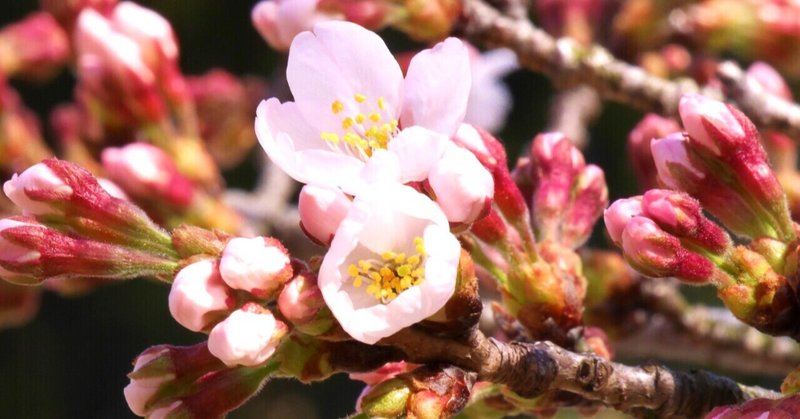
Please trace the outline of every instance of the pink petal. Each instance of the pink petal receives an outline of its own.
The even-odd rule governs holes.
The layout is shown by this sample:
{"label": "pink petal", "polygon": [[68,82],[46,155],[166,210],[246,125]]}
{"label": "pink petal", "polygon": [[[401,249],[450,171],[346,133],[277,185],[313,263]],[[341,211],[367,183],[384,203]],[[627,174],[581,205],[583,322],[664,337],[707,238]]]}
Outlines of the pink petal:
{"label": "pink petal", "polygon": [[448,137],[436,132],[420,127],[411,127],[401,131],[389,144],[388,149],[399,158],[401,173],[401,183],[425,180],[433,167],[437,164],[444,152],[446,146],[449,142]]}
{"label": "pink petal", "polygon": [[468,49],[459,39],[449,38],[432,48],[421,52],[412,58],[403,87],[404,99],[401,117],[401,124],[406,127],[417,125],[451,136],[455,133],[466,112],[471,85],[471,73]]}
{"label": "pink petal", "polygon": [[[293,95],[304,118],[321,132],[342,133],[342,120],[345,115],[370,112],[364,107],[368,105],[377,110],[377,101],[382,97],[388,116],[398,116],[401,97],[402,74],[399,66],[381,38],[374,33],[352,23],[333,21],[316,25],[313,32],[304,32],[295,37],[290,49],[287,68],[287,80]],[[337,100],[345,106],[337,115],[333,112],[332,105]],[[358,103],[355,98],[356,94],[365,95],[365,103]]]}

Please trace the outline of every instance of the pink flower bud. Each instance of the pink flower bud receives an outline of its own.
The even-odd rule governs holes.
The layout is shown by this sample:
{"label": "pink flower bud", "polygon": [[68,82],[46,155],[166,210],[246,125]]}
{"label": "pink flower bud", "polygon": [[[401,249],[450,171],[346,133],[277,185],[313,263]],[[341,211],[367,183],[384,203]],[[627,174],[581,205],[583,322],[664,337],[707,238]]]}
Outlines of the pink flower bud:
{"label": "pink flower bud", "polygon": [[683,124],[691,139],[710,152],[717,156],[722,155],[722,148],[727,149],[733,144],[747,141],[748,133],[742,125],[736,115],[732,112],[732,108],[721,102],[696,94],[686,94],[680,99],[679,111]]}
{"label": "pink flower bud", "polygon": [[261,0],[252,10],[251,19],[254,26],[259,33],[267,42],[273,48],[280,51],[287,51],[294,37],[302,31],[310,30],[316,23],[334,18],[318,10],[318,4],[320,0]]}
{"label": "pink flower bud", "polygon": [[176,275],[169,294],[169,310],[175,320],[183,326],[192,331],[201,331],[206,329],[229,312],[233,304],[230,288],[223,282],[218,270],[217,263],[211,260],[203,260],[190,264],[184,268]]}
{"label": "pink flower bud", "polygon": [[563,217],[565,221],[561,227],[561,235],[560,242],[564,245],[574,249],[582,245],[588,239],[597,220],[602,214],[604,209],[608,204],[608,191],[603,170],[595,165],[588,165],[576,176],[574,187],[574,197],[570,206]]}
{"label": "pink flower bud", "polygon": [[[124,389],[124,395],[127,403],[132,412],[137,415],[143,417],[149,414],[148,404],[164,384],[171,381],[175,378],[173,374],[168,373],[163,375],[138,379],[131,379],[131,381]],[[168,353],[168,348],[159,348],[155,350],[147,351],[136,358],[133,371],[134,373],[145,365],[167,353]]]}
{"label": "pink flower bud", "polygon": [[85,237],[99,240],[106,243],[114,243],[143,250],[149,253],[171,257],[175,256],[170,237],[150,220],[141,209],[129,202],[115,198],[103,189],[92,174],[74,163],[56,159],[48,159],[15,176],[4,185],[4,190],[11,200],[22,209],[24,213],[40,216],[48,220],[66,224]]}
{"label": "pink flower bud", "polygon": [[232,288],[246,291],[261,298],[268,298],[286,282],[291,278],[293,273],[288,253],[281,243],[276,239],[268,237],[256,237],[254,238],[234,238],[228,242],[221,256],[219,269],[223,280]]}
{"label": "pink flower bud", "polygon": [[665,118],[655,114],[647,114],[634,128],[629,135],[627,144],[628,154],[638,181],[640,189],[644,190],[657,187],[657,172],[651,149],[651,141],[655,139],[663,138],[672,133],[681,131],[681,128],[676,121],[670,118]]}
{"label": "pink flower bud", "polygon": [[747,70],[747,76],[753,79],[761,85],[765,91],[784,99],[792,101],[793,97],[791,90],[786,82],[777,70],[767,63],[762,61],[757,61],[750,65]]}
{"label": "pink flower bud", "polygon": [[27,285],[38,284],[50,278],[82,278],[129,279],[134,277],[151,275],[160,276],[170,273],[175,269],[175,262],[150,254],[111,244],[73,237],[37,223],[31,218],[20,217],[0,220],[0,275],[9,281]]}
{"label": "pink flower bud", "polygon": [[194,385],[199,378],[218,370],[224,369],[224,365],[208,351],[206,341],[192,346],[184,347],[168,345],[160,345],[148,348],[135,359],[134,368],[128,375],[130,382],[124,389],[125,398],[131,411],[139,416],[156,417],[175,408],[176,401],[174,389],[183,389]]}
{"label": "pink flower bud", "polygon": [[68,185],[45,163],[39,163],[26,170],[19,175],[14,174],[10,180],[5,182],[3,189],[8,198],[23,210],[23,214],[38,215],[45,215],[59,212],[51,202],[70,198],[74,190]]}
{"label": "pink flower bud", "polygon": [[699,202],[684,193],[658,189],[653,189],[644,194],[641,205],[644,215],[652,219],[664,230],[709,252],[720,255],[725,253],[732,245],[732,241],[725,231],[703,215],[702,209]]}
{"label": "pink flower bud", "polygon": [[444,154],[429,175],[428,181],[435,195],[437,203],[442,209],[450,223],[469,225],[487,213],[492,201],[494,190],[494,184],[491,174],[482,166],[473,153],[463,148],[454,145],[447,148]]}
{"label": "pink flower bud", "polygon": [[154,68],[158,66],[158,62],[164,59],[174,62],[178,59],[178,48],[176,39],[169,22],[157,13],[149,9],[140,6],[133,2],[123,1],[114,8],[111,18],[117,29],[135,41],[142,49],[146,61]]}
{"label": "pink flower bud", "polygon": [[120,185],[131,195],[139,199],[164,201],[174,207],[185,208],[191,204],[195,195],[195,187],[187,178],[180,174],[174,162],[169,155],[159,148],[149,144],[141,143],[133,143],[120,148],[111,147],[104,149],[101,156],[103,165],[109,177]]}
{"label": "pink flower bud", "polygon": [[470,231],[481,240],[489,244],[495,244],[507,238],[508,229],[507,225],[494,208],[490,208],[489,213],[484,217],[472,224]]}
{"label": "pink flower bud", "polygon": [[701,283],[710,281],[716,272],[716,267],[707,259],[682,247],[679,239],[665,232],[651,219],[639,216],[630,219],[622,232],[621,243],[626,260],[636,269],[646,275],[656,277],[666,277],[673,276],[690,283]]}
{"label": "pink flower bud", "polygon": [[254,303],[248,303],[240,309],[234,311],[224,320],[215,326],[209,334],[208,347],[211,353],[229,366],[243,365],[248,366],[255,366],[263,363],[272,356],[281,339],[288,331],[287,326],[281,322],[276,320],[270,311]]}
{"label": "pink flower bud", "polygon": [[292,279],[283,289],[278,298],[278,308],[283,316],[294,326],[304,333],[311,335],[317,335],[328,330],[333,323],[332,316],[326,306],[315,276],[309,272],[303,272]]}
{"label": "pink flower bud", "polygon": [[682,133],[675,133],[664,138],[658,139],[654,139],[651,143],[651,148],[652,154],[660,182],[665,186],[671,189],[678,190],[682,189],[682,185],[693,181],[698,182],[705,177],[701,167],[696,166],[696,162],[691,159],[687,148],[688,143]]}
{"label": "pink flower bud", "polygon": [[641,197],[634,197],[632,198],[620,199],[611,204],[604,212],[604,220],[606,228],[613,242],[617,244],[621,244],[622,235],[626,225],[632,218],[642,214]]}
{"label": "pink flower bud", "polygon": [[451,140],[456,144],[463,147],[472,152],[485,167],[492,173],[497,166],[507,167],[507,158],[505,148],[501,142],[489,133],[479,127],[470,124],[462,123],[459,126],[455,135]]}
{"label": "pink flower bud", "polygon": [[420,365],[402,361],[397,362],[390,362],[373,371],[360,373],[350,373],[349,375],[350,379],[361,381],[370,386],[373,386],[379,383],[395,377],[396,376],[411,371]]}
{"label": "pink flower bud", "polygon": [[312,185],[305,185],[301,190],[298,201],[298,208],[300,216],[301,228],[306,235],[314,241],[325,246],[329,245],[336,230],[352,204],[351,199],[338,188]]}
{"label": "pink flower bud", "polygon": [[52,16],[46,13],[35,13],[16,23],[7,26],[0,31],[0,70],[7,75],[11,76],[18,75],[38,79],[46,78],[53,74],[65,64],[70,52],[68,37]]}
{"label": "pink flower bud", "polygon": [[118,199],[131,201],[126,193],[115,183],[109,179],[101,178],[97,178],[98,184],[111,196]]}

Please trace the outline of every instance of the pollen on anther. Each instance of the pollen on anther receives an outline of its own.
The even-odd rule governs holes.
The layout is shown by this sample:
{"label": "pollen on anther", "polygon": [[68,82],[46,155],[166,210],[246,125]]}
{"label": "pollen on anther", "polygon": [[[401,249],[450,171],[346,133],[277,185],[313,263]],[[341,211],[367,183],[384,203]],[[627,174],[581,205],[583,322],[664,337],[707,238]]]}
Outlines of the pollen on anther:
{"label": "pollen on anther", "polygon": [[383,111],[386,107],[385,100],[383,97],[379,97],[377,101],[377,105],[379,109]]}
{"label": "pollen on anther", "polygon": [[351,128],[354,123],[353,119],[350,117],[346,117],[342,122],[342,128],[345,129],[345,130]]}
{"label": "pollen on anther", "polygon": [[337,100],[335,100],[331,105],[331,109],[334,114],[338,114],[340,112],[344,109],[344,105],[341,101]]}
{"label": "pollen on anther", "polygon": [[376,123],[380,121],[382,119],[380,115],[377,113],[372,113],[369,115],[369,119],[373,122]]}
{"label": "pollen on anther", "polygon": [[366,120],[366,116],[363,114],[360,113],[356,115],[355,118],[356,123],[361,124]]}
{"label": "pollen on anther", "polygon": [[362,94],[358,93],[359,94],[355,94],[354,97],[355,101],[359,103],[364,103],[366,100],[366,96]]}

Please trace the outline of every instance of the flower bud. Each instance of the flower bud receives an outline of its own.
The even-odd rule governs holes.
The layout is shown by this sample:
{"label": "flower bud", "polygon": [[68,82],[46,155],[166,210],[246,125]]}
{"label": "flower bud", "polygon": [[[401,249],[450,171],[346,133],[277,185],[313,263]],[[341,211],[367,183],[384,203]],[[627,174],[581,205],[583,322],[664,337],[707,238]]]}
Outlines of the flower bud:
{"label": "flower bud", "polygon": [[577,176],[574,184],[575,194],[568,212],[564,215],[565,221],[562,225],[560,243],[574,249],[584,244],[589,238],[595,224],[608,204],[608,191],[603,170],[595,165],[588,165]]}
{"label": "flower bud", "polygon": [[620,199],[611,204],[604,212],[604,220],[606,228],[612,241],[618,245],[621,245],[622,234],[626,226],[631,219],[642,214],[642,210],[641,197],[634,197],[632,198]]}
{"label": "flower bud", "polygon": [[645,190],[654,188],[658,186],[657,179],[657,172],[651,149],[651,141],[654,139],[663,138],[672,133],[681,131],[681,128],[675,120],[670,118],[665,118],[656,114],[647,114],[634,128],[628,136],[627,147],[629,159],[633,166],[640,189]]}
{"label": "flower bud", "polygon": [[350,373],[349,376],[351,380],[357,380],[363,382],[369,386],[373,386],[387,380],[391,379],[400,374],[408,372],[418,367],[420,365],[402,361],[390,362],[373,371],[358,373]]}
{"label": "flower bud", "polygon": [[268,237],[256,237],[254,238],[234,238],[227,243],[220,259],[219,269],[223,280],[232,288],[247,291],[260,298],[269,298],[286,282],[291,278],[293,273],[288,253],[281,243],[276,239]]}
{"label": "flower bud", "polygon": [[18,22],[4,27],[0,33],[0,71],[8,76],[19,76],[37,79],[44,79],[50,77],[65,64],[70,54],[69,41],[66,34],[51,15],[41,12],[30,15]]}
{"label": "flower bud", "polygon": [[110,14],[117,3],[117,0],[72,0],[68,1],[58,0],[39,0],[39,5],[41,9],[51,14],[70,32],[72,32],[73,26],[77,17],[82,10],[86,8],[92,8],[105,15]]}
{"label": "flower bud", "polygon": [[708,282],[714,279],[717,269],[711,261],[683,247],[679,239],[665,232],[653,220],[640,216],[632,218],[624,228],[621,239],[622,248],[626,259],[634,268],[646,275],[654,277],[666,277],[673,276],[690,283],[701,283]]}
{"label": "flower bud", "polygon": [[116,245],[73,237],[37,223],[31,218],[18,217],[0,220],[0,275],[9,281],[26,285],[38,284],[49,278],[76,278],[87,277],[113,279],[130,279],[136,277],[152,275],[159,278],[172,273],[176,266],[173,261]]}
{"label": "flower bud", "polygon": [[507,158],[504,146],[499,140],[483,129],[474,125],[463,123],[458,126],[455,136],[451,139],[454,143],[472,152],[478,159],[490,172],[494,172],[496,167],[507,167]]}
{"label": "flower bud", "polygon": [[156,74],[143,56],[142,46],[115,28],[113,22],[91,9],[85,9],[78,17],[74,34],[79,84],[79,92],[89,98],[110,114],[134,123],[145,122],[157,122],[166,116],[164,103],[158,91]]}
{"label": "flower bud", "polygon": [[315,23],[331,19],[337,16],[327,14],[318,10],[319,0],[262,0],[253,8],[251,16],[252,24],[269,45],[273,48],[280,51],[287,51],[294,37],[301,32],[312,28]]}
{"label": "flower bud", "polygon": [[271,312],[255,303],[247,303],[243,307],[232,312],[227,318],[216,325],[209,334],[208,347],[211,353],[229,366],[243,365],[248,366],[255,366],[263,363],[272,356],[281,340],[288,333],[288,327],[283,323],[275,319]]}
{"label": "flower bud", "polygon": [[765,61],[758,61],[751,64],[746,71],[747,76],[753,79],[767,92],[786,100],[793,100],[793,95],[790,88],[778,71]]}
{"label": "flower bud", "polygon": [[405,417],[432,418],[449,417],[462,410],[469,400],[470,393],[475,380],[475,376],[456,367],[438,367],[422,366],[412,371],[382,382],[366,389],[359,399],[359,410],[370,417]]}
{"label": "flower bud", "polygon": [[267,82],[259,78],[251,77],[241,79],[221,69],[213,69],[203,75],[187,78],[187,85],[195,103],[200,134],[214,159],[222,168],[232,168],[237,166],[247,155],[256,141],[252,120],[252,110],[263,97],[267,96]]}
{"label": "flower bud", "polygon": [[450,146],[430,173],[428,180],[436,198],[437,203],[443,211],[451,224],[463,224],[468,225],[487,213],[492,201],[494,189],[494,183],[491,175],[479,162],[473,153],[463,148],[456,146]]}
{"label": "flower bud", "polygon": [[310,185],[303,185],[298,200],[298,209],[300,216],[300,226],[304,233],[316,243],[326,246],[330,245],[336,230],[352,204],[351,199],[338,188]]}
{"label": "flower bud", "polygon": [[[763,190],[754,191],[752,176],[749,181],[743,178],[748,176],[746,172],[754,173],[760,171],[759,177],[776,179],[769,168],[761,149],[761,163],[746,168],[741,164],[728,164],[735,156],[722,161],[697,148],[692,141],[686,140],[682,135],[673,135],[666,138],[653,141],[651,147],[661,182],[670,189],[681,190],[698,199],[704,207],[734,233],[747,237],[758,237],[765,236],[783,239],[795,236],[788,215],[788,209],[782,189],[779,198],[773,191],[766,194],[776,195],[765,202],[766,195]],[[758,205],[753,202],[760,202],[764,204]]]}
{"label": "flower bud", "polygon": [[218,270],[217,263],[212,260],[201,260],[185,267],[176,275],[169,294],[169,310],[175,320],[180,324],[190,330],[199,332],[205,330],[228,314],[233,307],[232,291],[223,281]]}
{"label": "flower bud", "polygon": [[99,184],[96,178],[84,169],[70,162],[54,159],[49,159],[26,170],[5,183],[3,189],[7,196],[26,213],[50,221],[68,225],[84,236],[104,242],[120,244],[167,257],[174,257],[175,253],[169,236],[149,219],[142,210],[130,202],[112,197]]}
{"label": "flower bud", "polygon": [[26,170],[19,175],[14,174],[11,179],[4,184],[3,190],[10,200],[23,210],[23,214],[34,215],[46,215],[60,212],[54,206],[36,199],[37,195],[46,197],[48,201],[69,200],[73,194],[73,189],[68,185],[45,163],[39,163]]}
{"label": "flower bud", "polygon": [[470,231],[481,240],[491,245],[496,244],[507,239],[507,226],[504,220],[499,215],[493,207],[486,216],[473,223]]}
{"label": "flower bud", "polygon": [[111,15],[111,19],[116,28],[139,45],[142,51],[143,58],[150,68],[158,68],[163,60],[175,63],[178,58],[178,48],[176,39],[169,22],[157,13],[149,9],[140,6],[130,1],[123,1],[114,8]]}
{"label": "flower bud", "polygon": [[327,332],[334,323],[333,317],[325,303],[315,277],[311,272],[301,272],[285,285],[278,298],[278,308],[283,317],[301,332],[313,336]]}
{"label": "flower bud", "polygon": [[104,149],[101,156],[104,169],[110,178],[124,188],[132,196],[144,200],[163,202],[177,208],[186,208],[192,203],[195,193],[195,187],[187,178],[180,174],[173,160],[161,149],[152,145],[143,143],[132,143],[120,148],[111,147]]}
{"label": "flower bud", "polygon": [[393,25],[407,34],[411,38],[419,41],[432,42],[441,40],[450,34],[461,12],[461,2],[454,0],[431,0],[427,1],[405,0],[395,15],[396,19],[390,19]]}
{"label": "flower bud", "polygon": [[684,243],[690,243],[701,251],[719,255],[723,255],[732,245],[732,241],[725,231],[703,215],[700,203],[684,193],[659,189],[653,189],[645,193],[641,201],[641,207],[644,215],[656,222],[663,230],[678,237]]}

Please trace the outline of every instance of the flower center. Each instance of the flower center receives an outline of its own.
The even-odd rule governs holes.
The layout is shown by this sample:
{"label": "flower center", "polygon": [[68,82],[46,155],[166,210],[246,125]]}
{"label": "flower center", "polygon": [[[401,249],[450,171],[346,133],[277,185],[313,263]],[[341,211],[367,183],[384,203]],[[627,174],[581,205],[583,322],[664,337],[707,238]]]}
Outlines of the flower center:
{"label": "flower center", "polygon": [[409,257],[403,252],[398,253],[387,251],[381,254],[381,260],[373,259],[362,259],[348,267],[348,274],[353,280],[353,287],[360,288],[364,282],[369,284],[366,288],[366,292],[385,304],[391,301],[404,291],[415,285],[421,284],[425,279],[424,274],[423,259],[426,254],[422,238],[418,236],[414,238],[416,252]]}
{"label": "flower center", "polygon": [[390,140],[398,131],[398,120],[393,118],[387,111],[387,105],[384,97],[380,97],[372,104],[365,95],[359,93],[354,95],[354,99],[357,104],[356,113],[347,113],[344,103],[339,100],[334,100],[331,104],[331,110],[334,115],[341,118],[342,135],[332,132],[322,132],[320,136],[332,149],[359,157],[364,160],[370,157],[376,149],[386,149]]}

